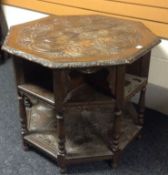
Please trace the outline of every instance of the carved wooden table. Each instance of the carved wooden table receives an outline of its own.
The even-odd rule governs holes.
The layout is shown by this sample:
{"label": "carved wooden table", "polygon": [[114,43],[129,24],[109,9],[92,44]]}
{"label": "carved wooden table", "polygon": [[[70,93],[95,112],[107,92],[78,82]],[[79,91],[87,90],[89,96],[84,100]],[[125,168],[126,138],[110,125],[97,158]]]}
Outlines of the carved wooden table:
{"label": "carved wooden table", "polygon": [[[145,91],[147,83],[151,49],[161,41],[142,24],[138,22],[117,19],[109,17],[96,16],[73,16],[49,17],[12,27],[4,44],[3,49],[15,56],[14,61],[18,91],[18,95],[22,128],[22,133],[23,144],[25,148],[32,147],[36,148],[51,157],[57,160],[62,173],[67,165],[75,163],[97,160],[112,160],[114,166],[116,166],[119,155],[130,142],[141,130],[143,123],[143,119],[145,96]],[[139,111],[137,112],[129,101],[137,92],[140,92],[139,105]]]}

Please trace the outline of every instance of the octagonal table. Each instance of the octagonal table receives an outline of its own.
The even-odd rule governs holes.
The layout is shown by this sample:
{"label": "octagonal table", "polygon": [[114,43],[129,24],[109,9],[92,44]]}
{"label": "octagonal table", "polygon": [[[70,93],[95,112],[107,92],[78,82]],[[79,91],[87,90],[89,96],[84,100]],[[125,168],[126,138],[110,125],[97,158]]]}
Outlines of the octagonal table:
{"label": "octagonal table", "polygon": [[[143,123],[145,96],[145,91],[147,83],[150,59],[150,50],[161,41],[141,23],[104,16],[94,15],[88,16],[52,16],[12,27],[3,46],[3,49],[13,55],[15,69],[22,129],[23,144],[26,149],[29,146],[35,147],[53,158],[57,160],[62,173],[66,166],[70,164],[88,161],[111,159],[115,167],[120,154],[132,139],[138,135],[142,127]],[[139,105],[139,109],[137,113],[129,101],[137,92],[140,92]]]}

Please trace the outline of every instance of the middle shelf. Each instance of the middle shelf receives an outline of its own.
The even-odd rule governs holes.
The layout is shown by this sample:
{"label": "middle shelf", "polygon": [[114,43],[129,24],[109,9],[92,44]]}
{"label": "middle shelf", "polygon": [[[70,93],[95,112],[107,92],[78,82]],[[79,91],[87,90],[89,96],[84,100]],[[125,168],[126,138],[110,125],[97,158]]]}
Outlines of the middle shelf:
{"label": "middle shelf", "polygon": [[[53,92],[41,86],[34,84],[36,83],[32,84],[27,83],[25,84],[19,85],[18,88],[20,91],[27,94],[38,98],[43,101],[47,102],[49,104],[54,106],[55,102],[54,100],[54,96]],[[126,74],[125,78],[124,97],[125,101],[127,101],[144,87],[145,87],[147,83],[147,79],[145,78],[129,74]],[[104,95],[103,101],[102,103],[111,103],[112,101],[112,97]],[[86,94],[85,93],[86,88],[88,91],[88,87],[89,86],[85,85],[79,88],[80,94],[82,93]],[[101,104],[101,103],[97,98],[96,101],[92,100],[89,100],[90,101],[89,105],[97,105]],[[83,99],[79,99],[79,100],[80,101],[76,100],[76,103],[82,103],[87,102]],[[75,106],[75,100],[72,101],[69,101],[69,106],[72,102]],[[89,87],[90,88],[89,90],[90,92],[91,87]],[[88,99],[86,100],[88,101]],[[68,106],[68,103],[67,104]]]}

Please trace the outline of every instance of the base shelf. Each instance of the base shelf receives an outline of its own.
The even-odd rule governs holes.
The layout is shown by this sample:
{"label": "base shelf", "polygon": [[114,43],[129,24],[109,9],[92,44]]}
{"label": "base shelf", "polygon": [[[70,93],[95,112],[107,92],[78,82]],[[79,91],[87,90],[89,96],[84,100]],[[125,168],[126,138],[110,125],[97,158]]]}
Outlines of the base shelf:
{"label": "base shelf", "polygon": [[[69,159],[72,164],[72,160],[79,162],[83,162],[89,160],[105,160],[112,159],[113,153],[109,147],[109,146],[101,137],[107,136],[107,132],[112,126],[113,115],[111,115],[111,109],[104,109],[101,114],[99,110],[95,111],[97,112],[81,111],[82,115],[77,111],[73,112],[67,116],[65,115],[66,142],[66,152],[67,150],[66,158],[67,162]],[[57,132],[56,129],[55,122],[52,115],[48,116],[44,114],[39,117],[37,110],[33,109],[31,112],[27,110],[29,121],[29,129],[30,133],[23,138],[29,144],[44,152],[57,160],[58,148]],[[122,127],[120,140],[119,141],[119,148],[122,152],[124,149],[132,140],[139,132],[142,128],[139,126],[134,124],[133,120],[128,115],[123,117],[121,123]],[[88,126],[85,132],[79,133],[81,131],[77,130],[82,127],[82,125]],[[74,131],[73,127],[75,123],[79,125]],[[78,115],[73,115],[78,112]],[[85,125],[87,121],[88,125]],[[42,109],[42,106],[39,108]],[[35,110],[35,113],[32,111]],[[49,112],[50,114],[53,112]]]}
{"label": "base shelf", "polygon": [[[69,159],[83,159],[87,158],[100,157],[100,158],[106,156],[112,156],[113,154],[101,140],[97,138],[98,139],[93,142],[88,143],[80,145],[79,145],[72,143],[72,141],[68,139],[66,139],[66,150],[67,152],[66,157],[67,161]],[[57,158],[58,150],[58,145],[57,134],[53,132],[54,133],[45,133],[39,134],[41,133],[31,134],[24,137],[26,138],[24,138],[28,143],[33,145],[52,156],[52,157]]]}

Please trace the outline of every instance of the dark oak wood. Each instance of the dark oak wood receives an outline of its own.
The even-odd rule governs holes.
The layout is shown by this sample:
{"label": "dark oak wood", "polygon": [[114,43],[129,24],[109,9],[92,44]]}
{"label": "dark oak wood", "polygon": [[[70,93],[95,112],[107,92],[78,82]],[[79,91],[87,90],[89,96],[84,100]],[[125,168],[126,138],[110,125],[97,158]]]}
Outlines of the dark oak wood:
{"label": "dark oak wood", "polygon": [[140,94],[139,103],[138,120],[139,125],[143,125],[144,121],[144,117],[145,105],[145,98],[146,88],[145,88],[141,90]]}
{"label": "dark oak wood", "polygon": [[3,49],[14,55],[21,56],[21,58],[35,62],[49,68],[84,68],[86,69],[95,67],[104,66],[110,66],[124,64],[130,64],[144,55],[160,42],[160,39],[147,29],[143,24],[135,22],[105,16],[95,15],[88,15],[84,16],[51,16],[41,19],[17,26],[11,27],[10,34],[3,46]]}
{"label": "dark oak wood", "polygon": [[124,93],[125,77],[125,65],[121,65],[123,66],[117,66],[116,69],[116,73],[115,96],[115,101],[116,99],[115,106],[115,112],[114,110],[115,116],[114,125],[112,135],[112,150],[114,153],[114,155],[112,161],[112,166],[115,167],[117,166],[120,149],[119,151],[119,145],[121,125],[121,118],[123,114],[124,97]]}
{"label": "dark oak wood", "polygon": [[[27,144],[38,148],[57,160],[61,173],[65,172],[67,165],[75,163],[92,161],[97,160],[112,159],[112,166],[115,168],[118,164],[122,152],[127,145],[137,136],[141,129],[141,127],[134,127],[128,132],[124,128],[124,135],[121,134],[123,120],[126,102],[138,92],[141,92],[139,103],[139,109],[138,114],[132,114],[138,116],[138,122],[132,119],[132,123],[135,125],[143,126],[143,119],[145,96],[145,89],[147,82],[147,78],[148,74],[145,75],[139,74],[138,75],[143,77],[138,77],[136,73],[134,75],[126,74],[127,68],[125,65],[107,67],[108,73],[107,80],[111,93],[111,97],[105,95],[106,98],[102,98],[95,97],[100,101],[89,101],[89,92],[87,88],[86,89],[76,88],[76,85],[80,87],[80,83],[73,85],[76,78],[72,81],[68,78],[71,71],[69,71],[62,69],[58,70],[56,69],[52,70],[53,74],[53,91],[49,90],[42,86],[36,85],[32,83],[30,85],[26,75],[30,76],[25,72],[24,65],[23,60],[15,58],[14,62],[16,73],[16,81],[18,86],[18,90],[20,102],[20,110],[22,130],[23,144],[27,149]],[[95,154],[88,154],[87,151],[82,155],[82,148],[76,157],[72,154],[70,157],[68,147],[66,151],[66,142],[70,142],[66,140],[65,123],[65,118],[64,114],[67,109],[76,111],[89,110],[95,110],[98,106],[102,107],[112,107],[113,109],[114,117],[113,126],[110,127],[107,135],[101,135],[98,137],[102,138],[102,145],[103,143],[108,147],[102,147],[104,150],[101,155]],[[54,109],[56,118],[56,128],[55,132],[56,136],[53,137],[57,140],[45,141],[45,137],[41,135],[39,140],[38,136],[38,128],[34,134],[27,127],[27,119],[25,116],[25,108],[32,110],[33,102],[32,98],[41,100],[39,102],[50,106],[48,108]],[[88,93],[88,97],[83,101],[78,101],[78,97],[82,95],[85,97]],[[53,142],[59,146],[54,150],[54,146],[48,146],[49,142]],[[146,60],[145,60],[143,66],[141,65],[142,71],[146,65],[148,70],[150,64],[146,64]],[[35,121],[28,121],[29,125],[33,124]],[[70,99],[74,97],[75,95],[75,101]],[[33,71],[30,66],[28,70]],[[42,78],[44,73],[46,72],[41,72]],[[147,59],[145,55],[142,59]],[[28,81],[28,84],[24,83]],[[22,100],[24,99],[30,99],[28,100]],[[91,129],[94,129],[93,125]],[[93,96],[92,90],[91,92]],[[96,134],[97,130],[95,130]]]}
{"label": "dark oak wood", "polygon": [[[143,120],[145,101],[145,91],[147,83],[150,59],[150,51],[160,40],[154,35],[144,26],[135,22],[127,21],[106,17],[90,15],[91,16],[80,16],[50,17],[12,27],[3,49],[14,55],[18,55],[20,57],[14,57],[14,62],[21,120],[23,145],[28,145],[34,147],[47,155],[57,161],[61,173],[65,172],[67,166],[71,164],[99,160],[112,160],[112,166],[116,167],[122,152],[126,147],[140,132],[143,126]],[[140,93],[138,113],[133,106],[127,104],[136,93]],[[90,23],[87,27],[84,22]]]}
{"label": "dark oak wood", "polygon": [[[139,76],[146,78],[146,80],[148,79],[149,71],[150,62],[151,52],[149,51],[148,53],[141,57],[141,59],[140,59],[134,63],[132,65],[128,66],[127,72],[132,73]],[[146,87],[145,87],[141,89],[140,94],[139,100],[138,105],[139,103],[138,116],[138,123],[139,125],[143,125],[144,119],[145,103],[145,99]]]}
{"label": "dark oak wood", "polygon": [[24,150],[28,150],[28,147],[24,140],[24,138],[28,133],[27,122],[26,111],[24,102],[24,98],[23,95],[19,94],[18,98],[19,102],[20,115],[21,119],[21,133],[23,144],[23,146]]}
{"label": "dark oak wood", "polygon": [[[26,108],[25,101],[25,95],[18,90],[17,91],[19,106],[20,117],[21,127],[21,134],[23,145],[24,150],[28,150],[28,145],[25,143],[24,138],[28,133],[27,120]],[[17,58],[14,57],[13,62],[15,75],[16,83],[17,87],[20,84],[24,83],[24,73],[22,65],[22,61],[17,59]]]}
{"label": "dark oak wood", "polygon": [[[31,83],[28,82],[20,85],[18,85],[18,89],[24,93],[28,95],[31,95],[38,98],[38,99],[43,101],[53,106],[55,105],[54,96],[53,92],[41,86]],[[125,82],[127,82],[124,87],[124,99],[125,101],[129,101],[135,94],[139,92],[139,90],[146,86],[147,82],[147,78],[143,78],[138,76],[135,76],[130,74],[126,74],[125,77]],[[79,105],[81,102],[81,105],[86,106],[87,104],[88,108],[91,104],[91,106],[96,105],[108,104],[113,103],[110,97],[108,96],[106,96],[103,101],[99,101],[99,99],[95,99],[93,102],[93,99],[90,103],[88,100],[80,101],[80,102],[76,100],[70,101],[63,106],[69,107],[72,106],[81,106]],[[108,82],[109,80],[109,86],[107,87],[105,87],[105,89],[108,89],[108,87],[112,88],[112,97],[114,97],[115,93],[115,89],[114,84],[115,86],[115,79],[114,81],[115,76],[113,75],[113,71],[108,75],[107,80]],[[100,82],[103,82],[101,81],[100,81],[96,83],[93,81],[95,83],[94,86],[92,86],[96,88],[99,86],[98,90],[100,90],[100,86],[103,90],[104,89],[104,86],[101,86]],[[74,91],[72,89],[77,88],[74,90],[78,91],[80,90],[80,86],[79,88],[73,87],[75,88],[68,88],[72,90],[70,91],[69,89],[69,93],[67,96],[68,99],[68,95],[71,96]],[[66,89],[67,87],[69,85],[66,85]]]}
{"label": "dark oak wood", "polygon": [[60,168],[60,172],[63,173],[65,172],[65,166],[66,168],[65,159],[66,154],[65,143],[65,136],[64,119],[64,113],[63,109],[64,101],[66,94],[66,89],[65,91],[66,85],[64,82],[64,74],[65,76],[64,70],[54,70],[53,73],[54,96],[55,98],[55,113],[57,121],[57,125],[58,141],[58,148],[57,161]]}
{"label": "dark oak wood", "polygon": [[150,51],[147,53],[138,60],[130,65],[127,66],[127,73],[133,74],[141,77],[148,77],[149,70],[150,60],[151,53]]}

